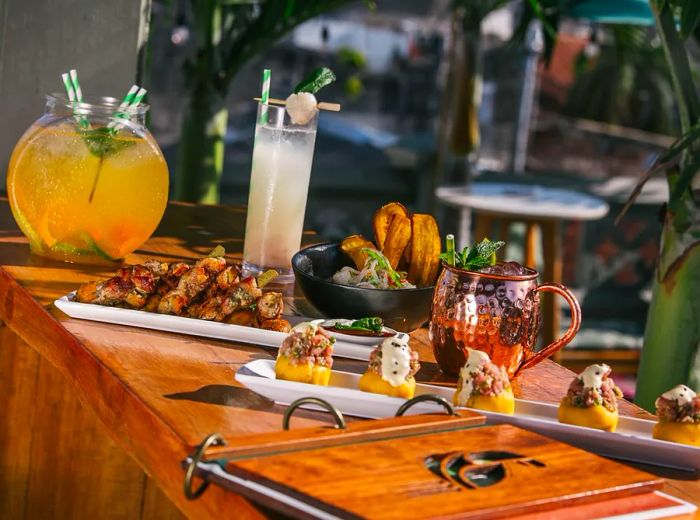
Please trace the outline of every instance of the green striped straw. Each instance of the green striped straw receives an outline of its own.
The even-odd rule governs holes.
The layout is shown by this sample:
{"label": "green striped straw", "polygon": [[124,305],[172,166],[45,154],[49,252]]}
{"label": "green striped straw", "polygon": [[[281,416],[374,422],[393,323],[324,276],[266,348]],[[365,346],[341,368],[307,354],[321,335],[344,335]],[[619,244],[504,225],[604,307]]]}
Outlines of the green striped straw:
{"label": "green striped straw", "polygon": [[76,69],[71,69],[69,73],[72,85],[75,92],[75,97],[77,102],[82,103],[83,101],[82,93],[81,88],[79,83]]}
{"label": "green striped straw", "polygon": [[[130,107],[134,107],[138,106],[145,96],[147,92],[147,90],[136,85],[132,85],[132,86],[120,105],[117,111],[113,117],[117,119],[126,120],[128,119],[128,113],[126,113]],[[115,132],[124,127],[124,123],[112,120],[107,127]]]}
{"label": "green striped straw", "polygon": [[68,73],[63,73],[62,78],[64,86],[69,102],[74,103],[75,99],[75,93],[73,89],[73,86]]}
{"label": "green striped straw", "polygon": [[147,90],[143,88],[139,88],[139,89],[134,98],[131,104],[131,106],[136,106],[141,103],[147,92]]}
{"label": "green striped straw", "polygon": [[[77,73],[74,68],[68,73],[63,73],[61,77],[67,94],[68,99],[73,107],[74,112],[76,112],[75,107],[75,102],[82,102],[82,93],[77,78]],[[75,119],[81,128],[85,129],[89,127],[89,121],[76,113]],[[72,80],[74,76],[75,81]]]}
{"label": "green striped straw", "polygon": [[[134,97],[139,89],[139,85],[133,84],[130,88],[128,92],[124,97],[117,110],[113,116],[115,119],[119,118],[123,118],[127,115],[124,112],[129,106],[133,100]],[[114,119],[108,124],[108,128],[113,128],[118,124]]]}
{"label": "green striped straw", "polygon": [[261,99],[260,103],[262,104],[259,123],[262,125],[267,124],[269,116],[268,111],[268,105],[270,89],[271,73],[270,69],[264,69],[263,74],[262,88]]}

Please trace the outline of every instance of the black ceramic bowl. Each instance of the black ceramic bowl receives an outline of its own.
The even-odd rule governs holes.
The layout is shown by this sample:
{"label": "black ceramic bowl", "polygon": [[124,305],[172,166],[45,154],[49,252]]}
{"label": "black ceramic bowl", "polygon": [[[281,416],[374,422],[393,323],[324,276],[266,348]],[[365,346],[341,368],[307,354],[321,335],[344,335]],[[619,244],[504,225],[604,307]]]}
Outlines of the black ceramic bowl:
{"label": "black ceramic bowl", "polygon": [[305,248],[295,254],[291,261],[297,282],[305,297],[324,315],[329,318],[346,318],[350,319],[374,316],[382,317],[386,326],[404,332],[408,332],[418,328],[428,321],[434,287],[388,290],[352,287],[334,283],[330,281],[333,274],[344,266],[353,266],[351,260],[342,253],[337,243],[325,243]]}

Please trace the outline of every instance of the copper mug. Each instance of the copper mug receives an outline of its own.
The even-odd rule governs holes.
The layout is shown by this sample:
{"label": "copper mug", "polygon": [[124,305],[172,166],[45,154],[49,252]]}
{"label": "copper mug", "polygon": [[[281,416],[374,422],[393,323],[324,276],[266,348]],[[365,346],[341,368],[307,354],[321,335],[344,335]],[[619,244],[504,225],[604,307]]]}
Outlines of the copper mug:
{"label": "copper mug", "polygon": [[[437,363],[443,372],[456,376],[466,361],[468,347],[486,352],[495,363],[505,368],[510,378],[516,376],[519,372],[540,362],[560,350],[572,340],[579,330],[581,318],[580,306],[571,292],[563,285],[552,283],[537,284],[538,271],[522,266],[519,275],[488,274],[464,270],[443,263],[443,269],[436,285],[432,302],[429,335]],[[553,292],[563,297],[571,307],[571,324],[563,336],[539,351],[534,351],[541,322],[539,292]]]}

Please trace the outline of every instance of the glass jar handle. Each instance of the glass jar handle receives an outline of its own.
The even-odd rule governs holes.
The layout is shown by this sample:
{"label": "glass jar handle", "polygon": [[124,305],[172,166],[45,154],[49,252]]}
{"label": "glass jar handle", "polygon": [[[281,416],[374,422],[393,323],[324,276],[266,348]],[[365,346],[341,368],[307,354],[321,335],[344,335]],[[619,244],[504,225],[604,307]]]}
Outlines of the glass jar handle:
{"label": "glass jar handle", "polygon": [[533,355],[525,359],[517,369],[515,375],[521,371],[530,367],[544,360],[563,348],[575,337],[579,330],[581,325],[581,311],[579,303],[569,289],[562,285],[557,283],[545,283],[537,286],[536,291],[541,292],[551,292],[561,296],[566,300],[571,309],[571,322],[568,329],[562,336]]}

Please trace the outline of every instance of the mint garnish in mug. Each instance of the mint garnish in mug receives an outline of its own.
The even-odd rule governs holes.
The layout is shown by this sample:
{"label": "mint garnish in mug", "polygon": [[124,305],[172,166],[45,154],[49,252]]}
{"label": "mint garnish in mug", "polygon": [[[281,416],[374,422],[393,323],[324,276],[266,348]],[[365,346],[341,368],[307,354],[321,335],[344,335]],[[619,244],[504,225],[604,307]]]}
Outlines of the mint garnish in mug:
{"label": "mint garnish in mug", "polygon": [[496,264],[496,251],[505,245],[505,241],[499,241],[493,242],[486,238],[471,248],[467,246],[460,252],[454,250],[454,235],[448,235],[446,241],[447,252],[440,254],[440,259],[457,268],[471,271],[475,271]]}
{"label": "mint garnish in mug", "polygon": [[286,100],[286,109],[294,124],[302,125],[307,123],[312,119],[316,112],[318,103],[314,94],[324,87],[335,81],[336,77],[334,73],[329,69],[325,67],[321,67],[315,70],[295,87],[294,91]]}

